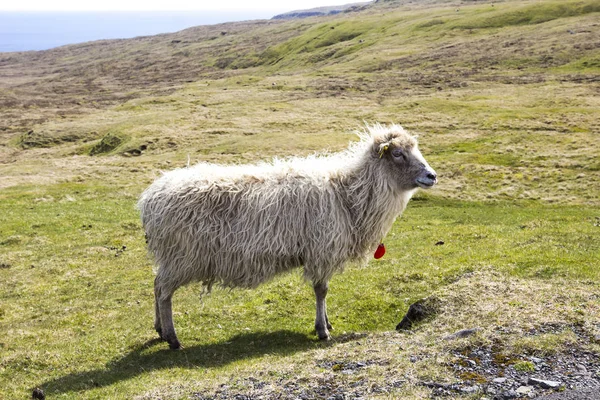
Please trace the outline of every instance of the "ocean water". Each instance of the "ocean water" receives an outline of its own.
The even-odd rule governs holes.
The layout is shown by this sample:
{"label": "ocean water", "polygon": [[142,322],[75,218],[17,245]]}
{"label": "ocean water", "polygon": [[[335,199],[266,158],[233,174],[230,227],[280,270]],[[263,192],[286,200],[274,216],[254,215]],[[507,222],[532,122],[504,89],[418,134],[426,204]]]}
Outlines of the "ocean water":
{"label": "ocean water", "polygon": [[68,44],[85,42],[95,40],[125,38],[163,33],[174,32],[193,26],[215,24],[225,22],[260,19],[270,19],[277,11],[250,11],[238,12],[232,11],[220,12],[216,11],[160,12],[155,12],[0,12],[0,52],[7,52],[37,50],[43,50]]}

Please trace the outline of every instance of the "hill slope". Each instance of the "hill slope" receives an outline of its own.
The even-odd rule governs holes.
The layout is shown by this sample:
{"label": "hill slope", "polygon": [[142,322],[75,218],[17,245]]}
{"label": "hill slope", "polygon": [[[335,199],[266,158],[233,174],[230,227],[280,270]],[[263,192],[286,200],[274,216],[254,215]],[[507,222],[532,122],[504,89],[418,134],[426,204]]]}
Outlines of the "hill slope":
{"label": "hill slope", "polygon": [[[496,176],[513,167],[537,168],[535,176],[556,173],[551,154],[561,153],[559,164],[565,168],[565,191],[581,201],[590,202],[588,188],[598,189],[597,177],[589,177],[586,189],[575,182],[582,169],[598,170],[599,164],[591,149],[598,145],[595,93],[599,64],[597,3],[591,2],[528,2],[473,5],[459,9],[448,7],[393,8],[393,2],[381,2],[358,14],[289,22],[261,21],[199,27],[168,35],[67,46],[43,52],[9,53],[0,56],[1,161],[37,155],[35,148],[78,143],[70,152],[87,152],[87,144],[113,131],[132,140],[134,146],[145,144],[147,133],[157,130],[168,117],[179,138],[151,144],[150,150],[168,151],[178,139],[190,146],[190,133],[224,129],[228,133],[257,133],[285,127],[279,122],[301,112],[305,122],[292,128],[298,133],[340,131],[331,124],[341,123],[342,132],[356,128],[362,120],[398,121],[417,131],[438,133],[428,139],[435,154],[458,153],[455,166],[447,165],[450,170],[473,164],[473,174],[481,175],[482,164],[494,168],[488,189],[502,190]],[[563,195],[541,193],[536,182],[524,181],[509,185],[527,198],[562,199]],[[247,116],[235,122],[227,116],[243,105]],[[546,143],[537,153],[526,150],[540,140]],[[585,146],[569,145],[564,133]],[[210,108],[226,113],[217,121]],[[269,106],[280,112],[262,114]],[[352,115],[338,113],[345,109],[354,110]],[[525,105],[527,114],[517,111]],[[277,153],[266,149],[265,155]]]}
{"label": "hill slope", "polygon": [[370,3],[368,2],[364,2],[360,3],[353,3],[342,5],[336,6],[332,6],[320,7],[309,9],[292,11],[277,15],[271,18],[275,20],[280,19],[288,19],[305,18],[309,17],[333,15],[344,12],[354,12],[362,10]]}
{"label": "hill slope", "polygon": [[[40,52],[0,53],[0,398],[24,398],[38,385],[51,398],[285,398],[370,397],[418,399],[440,394],[464,398],[510,394],[531,376],[560,381],[564,387],[600,388],[599,342],[600,328],[598,228],[600,224],[600,119],[600,8],[595,1],[390,1],[376,1],[360,12],[288,21],[252,21],[192,28],[172,34],[80,44]],[[344,148],[364,122],[400,123],[418,135],[423,154],[440,175],[439,188],[417,195],[385,239],[388,254],[365,267],[353,266],[332,281],[329,299],[334,341],[319,344],[312,333],[314,299],[298,273],[281,277],[253,291],[217,291],[198,303],[195,284],[176,293],[175,322],[185,350],[170,353],[153,332],[152,270],[135,205],[138,194],[163,171],[199,161],[240,163]],[[393,331],[411,303],[429,295],[437,313],[407,333]],[[442,340],[455,331],[480,327],[470,337]],[[553,391],[531,384],[535,396]]]}

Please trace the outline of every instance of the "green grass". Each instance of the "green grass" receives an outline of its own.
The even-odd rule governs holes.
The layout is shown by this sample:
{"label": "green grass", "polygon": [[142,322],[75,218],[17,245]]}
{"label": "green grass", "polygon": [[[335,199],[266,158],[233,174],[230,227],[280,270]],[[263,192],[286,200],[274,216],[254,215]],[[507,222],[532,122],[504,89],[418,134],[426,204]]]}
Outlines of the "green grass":
{"label": "green grass", "polygon": [[458,23],[456,26],[463,29],[499,28],[508,26],[538,24],[558,19],[600,12],[600,6],[595,1],[589,0],[573,3],[552,1],[536,2],[524,2],[524,5],[515,9],[503,10],[502,4],[497,6],[498,11],[492,8],[488,8],[489,12],[485,13],[483,17],[475,18],[467,22]]}
{"label": "green grass", "polygon": [[[152,328],[153,306],[151,261],[146,257],[144,239],[133,204],[138,187],[126,187],[115,191],[115,187],[67,184],[42,188],[4,190],[0,210],[2,261],[11,267],[0,269],[3,285],[1,308],[3,360],[1,378],[6,397],[23,397],[25,388],[43,386],[48,394],[67,394],[82,398],[97,398],[113,393],[134,393],[152,384],[160,372],[159,382],[182,370],[192,379],[202,379],[269,359],[282,363],[290,354],[328,347],[312,337],[313,296],[309,286],[303,283],[299,273],[283,276],[253,291],[216,291],[200,300],[197,284],[181,290],[175,296],[175,322],[186,349],[180,353],[168,351],[163,343],[157,342]],[[600,249],[595,237],[600,209],[569,206],[550,206],[533,203],[508,203],[492,204],[444,200],[428,196],[417,196],[385,240],[388,252],[382,261],[372,261],[368,267],[353,266],[332,280],[329,300],[330,318],[338,336],[340,332],[391,331],[412,302],[472,271],[490,267],[504,274],[539,279],[599,280]]]}
{"label": "green grass", "polygon": [[[45,54],[44,64],[62,72],[50,79],[40,78],[35,54],[8,55],[1,68],[23,77],[19,85],[0,79],[0,221],[0,398],[25,398],[39,385],[50,398],[188,398],[194,393],[215,393],[224,383],[249,394],[244,378],[255,378],[276,386],[287,382],[306,387],[334,375],[345,388],[362,381],[371,386],[402,378],[406,383],[390,395],[408,399],[428,397],[431,391],[417,384],[421,380],[453,381],[447,366],[448,349],[460,346],[438,340],[456,330],[480,325],[483,329],[469,345],[497,344],[510,359],[519,360],[522,353],[553,354],[575,345],[597,353],[598,345],[582,343],[569,324],[578,324],[593,338],[598,321],[600,199],[598,95],[593,83],[599,73],[595,42],[598,11],[594,2],[510,2],[462,5],[459,11],[444,4],[400,7],[381,1],[364,13],[277,23],[243,23],[195,29],[156,38],[54,50]],[[299,271],[279,277],[253,291],[218,289],[202,298],[200,285],[190,285],[175,293],[175,324],[185,350],[171,353],[153,330],[152,268],[135,204],[140,193],[160,172],[200,161],[242,163],[344,149],[364,121],[401,124],[419,136],[421,150],[441,179],[435,190],[418,193],[385,239],[387,255],[364,266],[353,265],[332,280],[328,306],[335,341],[321,344],[314,336],[314,297]],[[446,310],[406,335],[391,332],[414,300],[437,295]],[[363,372],[348,376],[321,366],[325,362],[374,361]],[[545,322],[562,326],[562,331],[526,336],[518,334]],[[413,354],[429,354],[420,362],[408,361]],[[498,334],[508,324],[515,334]],[[122,140],[110,144],[111,135]]]}

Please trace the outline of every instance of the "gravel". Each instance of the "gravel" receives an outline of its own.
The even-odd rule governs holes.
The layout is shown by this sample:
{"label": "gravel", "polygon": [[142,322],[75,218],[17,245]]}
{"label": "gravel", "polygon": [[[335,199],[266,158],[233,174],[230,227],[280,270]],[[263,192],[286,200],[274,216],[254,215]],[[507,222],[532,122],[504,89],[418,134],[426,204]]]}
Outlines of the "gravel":
{"label": "gravel", "polygon": [[[491,345],[450,351],[454,359],[446,365],[455,381],[438,382],[429,380],[416,381],[402,371],[391,372],[394,379],[386,379],[383,384],[374,382],[366,372],[373,366],[390,366],[390,359],[323,359],[315,361],[315,366],[320,372],[311,378],[301,377],[272,379],[240,378],[230,385],[223,385],[210,394],[194,393],[191,398],[198,400],[236,399],[241,400],[284,399],[308,399],[351,400],[367,399],[377,396],[395,396],[397,390],[410,382],[431,389],[431,398],[449,397],[456,398],[478,398],[490,400],[525,399],[558,400],[600,400],[600,359],[595,353],[585,350],[585,346],[573,345],[565,352],[550,355],[530,354],[506,354]],[[532,335],[565,330],[565,326],[551,326],[547,325],[525,334]],[[570,327],[584,344],[591,340],[575,327]],[[429,361],[418,354],[409,354],[408,358],[413,363]],[[455,338],[464,337],[462,333]]]}
{"label": "gravel", "polygon": [[[579,349],[573,348],[566,354],[560,354],[544,357],[534,357],[523,354],[509,360],[503,358],[490,347],[481,347],[466,353],[454,353],[456,360],[451,366],[457,376],[472,378],[458,381],[442,390],[437,390],[436,395],[448,395],[461,392],[466,388],[470,387],[476,382],[481,385],[481,393],[494,400],[500,400],[518,398],[535,398],[556,392],[565,393],[595,393],[595,399],[600,399],[600,361],[595,354]],[[533,365],[532,371],[515,368],[516,362],[529,362],[525,365]],[[548,397],[551,399],[560,397]]]}

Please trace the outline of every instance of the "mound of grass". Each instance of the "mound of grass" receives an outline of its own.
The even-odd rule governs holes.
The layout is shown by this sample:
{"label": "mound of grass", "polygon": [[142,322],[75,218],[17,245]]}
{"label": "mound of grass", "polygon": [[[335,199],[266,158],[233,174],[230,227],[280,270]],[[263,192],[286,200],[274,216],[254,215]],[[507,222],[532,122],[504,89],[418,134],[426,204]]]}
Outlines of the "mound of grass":
{"label": "mound of grass", "polygon": [[89,152],[90,155],[97,155],[109,153],[113,151],[126,142],[127,139],[123,136],[112,133],[107,133],[97,144],[93,145]]}
{"label": "mound of grass", "polygon": [[66,133],[56,132],[52,133],[38,132],[31,130],[17,138],[17,145],[23,149],[36,148],[48,148],[63,144],[76,142],[82,139],[86,139],[90,135],[82,135],[75,133]]}

